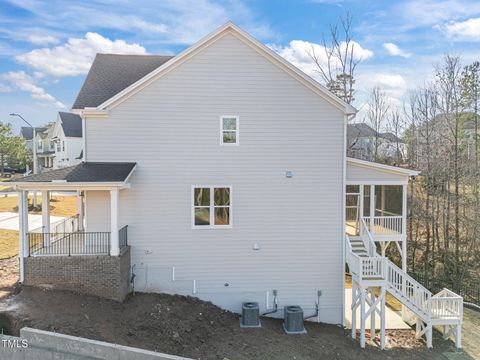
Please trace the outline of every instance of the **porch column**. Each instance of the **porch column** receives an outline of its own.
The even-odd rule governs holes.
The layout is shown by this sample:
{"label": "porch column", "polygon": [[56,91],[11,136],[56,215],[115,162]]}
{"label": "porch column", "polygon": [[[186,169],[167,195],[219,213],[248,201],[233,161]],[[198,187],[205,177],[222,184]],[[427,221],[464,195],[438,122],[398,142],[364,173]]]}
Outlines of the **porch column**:
{"label": "porch column", "polygon": [[45,190],[44,189],[41,193],[42,197],[42,223],[44,236],[43,234],[43,240],[44,246],[49,246],[50,223],[50,217],[49,196],[49,191]]}
{"label": "porch column", "polygon": [[20,280],[19,278],[20,283],[24,283],[24,257],[28,255],[28,201],[28,191],[19,191],[18,194],[19,223],[19,254]]}
{"label": "porch column", "polygon": [[78,191],[77,194],[77,203],[78,223],[78,231],[84,231],[84,200],[83,202],[84,195],[82,191]]}
{"label": "porch column", "polygon": [[119,245],[118,222],[118,199],[119,197],[117,188],[116,190],[110,190],[111,208],[111,233],[110,237],[111,241],[110,256],[119,256]]}
{"label": "porch column", "polygon": [[375,216],[375,185],[370,185],[370,231],[373,238],[375,226],[374,220]]}
{"label": "porch column", "polygon": [[402,185],[402,254],[402,270],[406,272],[407,270],[407,238],[406,234],[407,218],[407,184]]}
{"label": "porch column", "polygon": [[[402,185],[402,270],[407,273],[407,243],[406,230],[407,208],[407,184]],[[408,317],[407,310],[406,306],[402,304],[402,318],[405,322],[408,321]],[[406,284],[405,279],[402,285],[405,290]],[[427,341],[428,339],[428,333],[427,335]]]}
{"label": "porch column", "polygon": [[364,185],[360,185],[359,192],[360,192],[359,211],[358,215],[359,219],[359,222],[364,216]]}

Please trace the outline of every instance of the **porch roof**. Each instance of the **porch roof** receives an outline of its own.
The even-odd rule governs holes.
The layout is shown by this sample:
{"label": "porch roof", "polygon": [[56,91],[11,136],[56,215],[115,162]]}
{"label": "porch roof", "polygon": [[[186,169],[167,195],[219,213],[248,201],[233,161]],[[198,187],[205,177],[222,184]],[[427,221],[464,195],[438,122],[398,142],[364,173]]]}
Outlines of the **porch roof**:
{"label": "porch roof", "polygon": [[347,160],[347,172],[346,176],[347,184],[407,184],[409,177],[419,175],[420,172],[413,170],[366,161],[348,157]]}
{"label": "porch roof", "polygon": [[125,187],[128,179],[135,169],[136,163],[130,162],[86,162],[77,165],[28,176],[9,181],[20,189],[36,189],[49,188],[53,189],[74,188],[81,189],[95,187]]}

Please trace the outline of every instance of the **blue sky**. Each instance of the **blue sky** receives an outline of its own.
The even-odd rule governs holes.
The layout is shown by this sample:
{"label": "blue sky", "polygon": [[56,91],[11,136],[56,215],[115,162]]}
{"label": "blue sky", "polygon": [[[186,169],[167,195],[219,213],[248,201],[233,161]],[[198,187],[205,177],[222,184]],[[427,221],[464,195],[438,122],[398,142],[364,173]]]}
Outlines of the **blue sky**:
{"label": "blue sky", "polygon": [[7,116],[11,112],[18,112],[33,123],[39,125],[54,120],[57,111],[70,108],[96,52],[145,54],[175,54],[227,21],[231,20],[271,47],[310,75],[317,76],[305,50],[322,42],[322,35],[328,33],[329,26],[348,11],[352,14],[354,35],[362,62],[358,68],[356,107],[362,108],[369,89],[377,85],[386,92],[392,105],[401,105],[408,97],[408,93],[431,78],[433,68],[447,52],[461,55],[465,64],[480,59],[480,2],[467,0],[356,1],[352,0],[270,1],[233,0],[229,1],[200,0],[88,1],[76,1],[0,0],[0,122],[13,122],[18,130],[18,120]]}

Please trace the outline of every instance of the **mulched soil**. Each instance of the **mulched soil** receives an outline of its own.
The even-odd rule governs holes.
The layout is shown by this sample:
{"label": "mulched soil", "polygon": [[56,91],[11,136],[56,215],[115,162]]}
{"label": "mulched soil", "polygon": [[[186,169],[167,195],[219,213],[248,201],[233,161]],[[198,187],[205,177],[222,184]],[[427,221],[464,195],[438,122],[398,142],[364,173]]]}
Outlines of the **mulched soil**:
{"label": "mulched soil", "polygon": [[333,325],[310,323],[306,324],[307,335],[287,335],[283,332],[281,319],[262,318],[262,329],[240,329],[238,315],[222,310],[210,303],[201,301],[195,298],[162,294],[138,294],[131,296],[122,304],[94,297],[63,291],[24,287],[20,292],[0,301],[0,319],[9,332],[16,333],[24,326],[105,341],[199,359],[404,359],[472,359],[467,354],[455,351],[452,341],[444,341],[437,332],[434,337],[434,349],[427,349],[422,341],[416,340],[412,331],[388,331],[387,350],[383,351],[369,341],[366,349],[360,349],[358,341],[350,339],[348,330]]}

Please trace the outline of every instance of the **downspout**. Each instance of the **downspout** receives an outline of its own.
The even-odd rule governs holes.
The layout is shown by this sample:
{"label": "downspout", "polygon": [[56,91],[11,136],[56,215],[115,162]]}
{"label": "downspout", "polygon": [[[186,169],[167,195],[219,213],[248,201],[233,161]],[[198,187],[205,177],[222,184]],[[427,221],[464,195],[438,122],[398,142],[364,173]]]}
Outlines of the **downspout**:
{"label": "downspout", "polygon": [[83,159],[81,159],[82,162],[86,162],[87,161],[86,142],[86,120],[84,116],[82,116],[82,141],[83,155]]}

